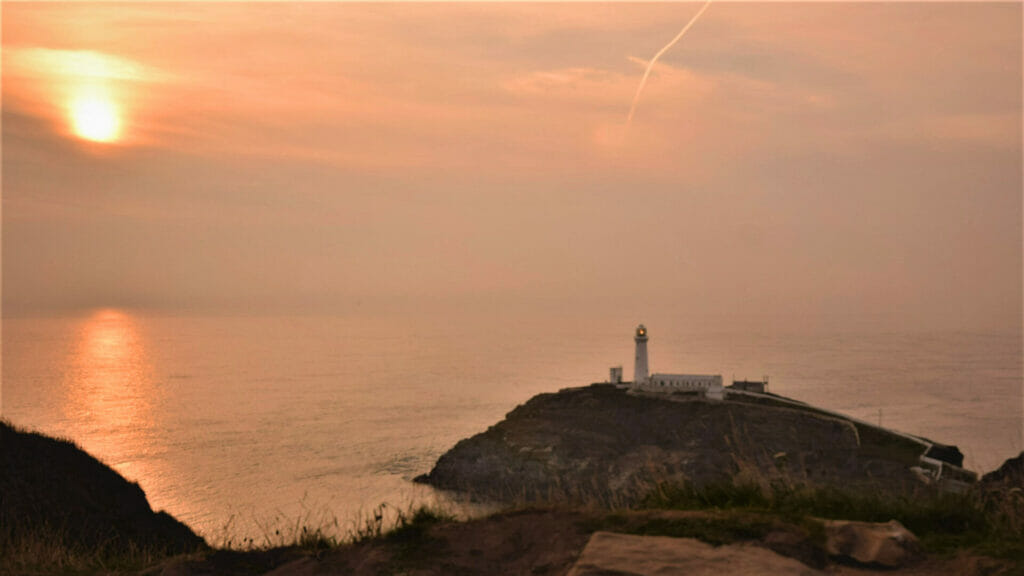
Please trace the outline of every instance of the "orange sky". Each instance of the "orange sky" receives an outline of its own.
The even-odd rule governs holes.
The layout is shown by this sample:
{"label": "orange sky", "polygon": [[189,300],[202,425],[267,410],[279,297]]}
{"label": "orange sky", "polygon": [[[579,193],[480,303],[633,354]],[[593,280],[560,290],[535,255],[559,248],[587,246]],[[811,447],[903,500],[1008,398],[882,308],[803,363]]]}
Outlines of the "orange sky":
{"label": "orange sky", "polygon": [[[239,4],[231,3],[125,4],[3,3],[3,284],[4,315],[101,305],[164,309],[329,310],[394,303],[589,311],[613,308],[649,318],[671,312],[884,318],[898,327],[1010,327],[1021,324],[1021,4],[714,4],[654,69],[628,132],[624,121],[647,60],[680,30],[700,4]],[[115,108],[117,142],[96,144],[74,134],[83,92]]]}

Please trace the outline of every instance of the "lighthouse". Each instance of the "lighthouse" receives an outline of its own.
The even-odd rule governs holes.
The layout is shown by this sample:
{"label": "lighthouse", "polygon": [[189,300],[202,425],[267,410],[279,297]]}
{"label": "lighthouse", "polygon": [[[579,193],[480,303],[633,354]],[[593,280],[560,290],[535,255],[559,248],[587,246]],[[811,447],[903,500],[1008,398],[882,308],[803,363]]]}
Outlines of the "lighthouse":
{"label": "lighthouse", "polygon": [[[647,349],[648,335],[646,327],[641,323],[636,329],[634,338],[635,347],[634,379],[630,387],[648,393],[659,391],[663,393],[689,395],[698,395],[709,400],[717,401],[726,398],[721,375],[681,374],[655,373],[649,373]],[[619,384],[621,377],[621,367],[612,367],[611,372],[610,383]]]}
{"label": "lighthouse", "polygon": [[646,327],[642,324],[637,327],[635,337],[635,353],[634,376],[634,385],[638,385],[645,384],[648,379],[648,367],[647,344],[648,339]]}

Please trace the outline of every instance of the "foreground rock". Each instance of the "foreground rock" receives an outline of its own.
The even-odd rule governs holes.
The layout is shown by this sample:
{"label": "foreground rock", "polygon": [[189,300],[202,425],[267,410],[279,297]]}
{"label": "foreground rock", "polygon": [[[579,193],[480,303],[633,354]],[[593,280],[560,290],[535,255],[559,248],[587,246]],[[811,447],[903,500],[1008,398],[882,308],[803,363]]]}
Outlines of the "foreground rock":
{"label": "foreground rock", "polygon": [[685,574],[689,576],[748,576],[754,574],[770,574],[776,576],[817,576],[825,573],[808,567],[797,560],[779,555],[767,549],[747,544],[738,544],[715,547],[695,539],[657,536],[639,536],[596,531],[591,537],[578,560],[567,576],[650,576],[666,574]]}
{"label": "foreground rock", "polygon": [[148,554],[172,554],[204,548],[206,543],[189,528],[166,513],[153,511],[139,486],[126,480],[114,471],[70,442],[18,430],[0,420],[0,546],[23,549],[27,546],[61,547],[109,554],[144,551]]}
{"label": "foreground rock", "polygon": [[502,500],[533,500],[600,501],[615,504],[631,503],[661,483],[689,482],[697,486],[734,481],[871,488],[895,491],[909,491],[923,484],[920,463],[928,446],[922,441],[859,423],[805,406],[784,405],[781,399],[711,401],[695,396],[634,393],[608,385],[596,385],[536,396],[483,433],[462,441],[440,458],[431,472],[416,479],[439,488],[463,491],[479,497]]}

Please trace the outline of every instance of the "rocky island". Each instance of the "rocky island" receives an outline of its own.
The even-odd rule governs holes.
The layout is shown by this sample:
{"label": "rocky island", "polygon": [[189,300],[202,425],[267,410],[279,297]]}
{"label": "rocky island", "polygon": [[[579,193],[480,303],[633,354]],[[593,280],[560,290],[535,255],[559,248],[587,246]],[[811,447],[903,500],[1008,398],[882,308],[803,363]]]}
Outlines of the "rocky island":
{"label": "rocky island", "polygon": [[773,489],[838,487],[905,495],[924,485],[961,493],[978,479],[975,473],[962,469],[963,455],[956,447],[891,430],[768,392],[766,382],[735,382],[726,389],[719,374],[651,373],[648,360],[649,330],[642,324],[636,326],[633,381],[622,381],[622,366],[611,367],[609,382],[534,396],[486,431],[462,441],[442,456],[431,471],[414,479],[441,489],[465,492],[475,497],[503,501],[529,501],[632,505],[662,486],[687,486],[698,491],[712,485],[752,485]]}
{"label": "rocky island", "polygon": [[726,389],[723,401],[688,392],[654,392],[624,385],[596,384],[537,396],[508,413],[505,419],[479,434],[462,441],[440,457],[433,469],[415,480],[437,487],[502,501],[553,501],[632,504],[659,485],[685,483],[698,487],[725,482],[739,482],[791,486],[836,486],[904,493],[924,485],[936,485],[945,490],[960,491],[977,479],[975,473],[962,469],[962,456],[957,448],[895,432],[772,394]]}

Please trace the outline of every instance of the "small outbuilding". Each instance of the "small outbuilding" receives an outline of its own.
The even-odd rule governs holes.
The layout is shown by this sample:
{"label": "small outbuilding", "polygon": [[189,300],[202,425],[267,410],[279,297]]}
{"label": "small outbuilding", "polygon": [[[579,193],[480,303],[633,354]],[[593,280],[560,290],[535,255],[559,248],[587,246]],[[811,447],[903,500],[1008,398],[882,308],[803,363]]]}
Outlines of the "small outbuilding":
{"label": "small outbuilding", "polygon": [[732,389],[741,391],[761,393],[765,393],[767,389],[767,378],[763,381],[750,381],[746,380],[734,381],[730,387]]}
{"label": "small outbuilding", "polygon": [[609,382],[613,384],[622,384],[623,367],[621,366],[610,367],[610,377]]}

